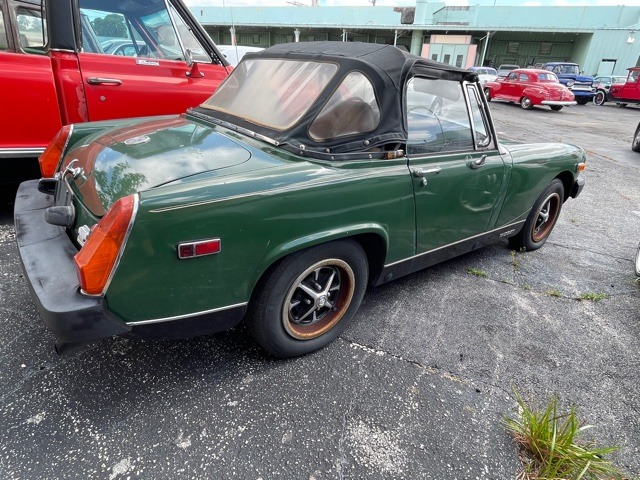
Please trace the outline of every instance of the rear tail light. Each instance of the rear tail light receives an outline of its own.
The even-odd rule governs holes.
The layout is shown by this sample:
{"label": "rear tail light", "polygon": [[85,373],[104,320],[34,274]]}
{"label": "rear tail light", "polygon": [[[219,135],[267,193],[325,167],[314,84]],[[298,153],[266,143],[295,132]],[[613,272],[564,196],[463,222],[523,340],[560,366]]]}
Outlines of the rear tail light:
{"label": "rear tail light", "polygon": [[137,198],[134,194],[117,201],[100,221],[92,231],[83,247],[74,257],[81,289],[84,294],[99,295],[105,291],[114,268],[119,259],[128,235],[129,230],[133,220],[137,206]]}
{"label": "rear tail light", "polygon": [[39,159],[40,170],[43,178],[49,178],[53,177],[66,147],[72,131],[72,125],[64,125],[59,131],[40,156]]}

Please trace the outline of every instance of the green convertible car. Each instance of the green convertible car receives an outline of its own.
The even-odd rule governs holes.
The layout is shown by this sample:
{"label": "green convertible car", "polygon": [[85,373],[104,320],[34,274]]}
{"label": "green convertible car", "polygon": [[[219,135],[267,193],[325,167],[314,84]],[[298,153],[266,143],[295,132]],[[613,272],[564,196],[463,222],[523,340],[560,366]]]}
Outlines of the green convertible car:
{"label": "green convertible car", "polygon": [[162,337],[182,337],[225,330],[244,320],[258,343],[274,356],[306,355],[335,339],[356,312],[367,287],[378,285],[504,238],[515,249],[532,250],[544,245],[558,218],[563,202],[581,193],[586,158],[582,148],[563,144],[501,144],[496,135],[487,104],[475,74],[403,52],[389,45],[330,42],[281,44],[257,53],[249,53],[208,101],[182,115],[81,124],[63,128],[39,160],[43,178],[22,183],[15,202],[15,225],[22,264],[38,310],[62,345],[123,334]]}

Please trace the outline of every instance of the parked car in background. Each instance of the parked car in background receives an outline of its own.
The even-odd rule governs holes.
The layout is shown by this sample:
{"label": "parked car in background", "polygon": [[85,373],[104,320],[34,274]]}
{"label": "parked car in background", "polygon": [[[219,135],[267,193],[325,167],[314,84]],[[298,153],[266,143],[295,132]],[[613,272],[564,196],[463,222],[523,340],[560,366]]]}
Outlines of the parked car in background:
{"label": "parked car in background", "polygon": [[131,57],[142,56],[149,56],[148,48],[144,42],[135,42],[128,40],[108,40],[99,44],[104,54],[127,56]]}
{"label": "parked car in background", "polygon": [[561,83],[571,90],[575,97],[576,102],[581,105],[585,105],[593,99],[596,94],[593,77],[581,74],[579,65],[575,63],[561,62],[548,62],[541,68],[555,73]]}
{"label": "parked car in background", "polygon": [[502,100],[519,103],[523,109],[530,109],[534,106],[548,106],[555,111],[559,111],[565,106],[576,105],[573,93],[559,82],[555,74],[545,70],[535,69],[515,69],[506,78],[487,83],[484,87],[484,92],[487,100]]}
{"label": "parked car in background", "polygon": [[0,103],[0,119],[3,127],[0,131],[0,159],[4,159],[2,181],[10,180],[10,169],[17,169],[29,159],[36,166],[36,159],[61,126],[81,122],[182,112],[189,107],[196,106],[206,99],[228,75],[228,64],[203,29],[180,0],[132,2],[125,0],[8,0],[0,2]]}
{"label": "parked car in background", "polygon": [[602,105],[607,102],[614,102],[620,106],[625,106],[630,103],[636,104],[640,103],[640,67],[633,67],[626,69],[628,70],[628,74],[623,83],[616,83],[611,86],[608,92],[600,91],[595,95],[594,102],[597,105]]}
{"label": "parked car in background", "polygon": [[497,79],[498,75],[496,69],[491,67],[487,67],[473,66],[469,70],[476,73],[481,84],[485,84],[489,81],[493,81]]}
{"label": "parked car in background", "polygon": [[[605,93],[609,91],[611,85],[615,83],[618,84],[625,83],[627,76],[611,75],[599,75],[594,78],[594,87],[596,90],[596,97],[598,91],[604,91]],[[596,98],[594,97],[594,103]]]}
{"label": "parked car in background", "polygon": [[497,72],[497,76],[502,78],[507,76],[512,70],[521,68],[519,67],[521,66],[514,64],[503,64],[498,67]]}
{"label": "parked car in background", "polygon": [[[117,334],[185,336],[227,329],[244,319],[257,342],[273,355],[285,357],[310,353],[336,338],[356,312],[368,285],[378,285],[507,237],[513,249],[536,250],[548,240],[565,200],[579,195],[584,185],[585,151],[567,144],[500,144],[482,90],[473,73],[406,53],[390,45],[350,42],[282,43],[261,52],[247,54],[212,97],[185,115],[79,124],[62,130],[41,158],[42,180],[22,183],[14,204],[17,243],[26,277],[41,315],[61,342],[89,341]],[[432,110],[433,96],[441,99],[439,113]]]}
{"label": "parked car in background", "polygon": [[216,45],[219,51],[223,54],[225,58],[231,65],[235,67],[243,57],[246,53],[262,51],[265,48],[258,47],[246,46],[230,45]]}

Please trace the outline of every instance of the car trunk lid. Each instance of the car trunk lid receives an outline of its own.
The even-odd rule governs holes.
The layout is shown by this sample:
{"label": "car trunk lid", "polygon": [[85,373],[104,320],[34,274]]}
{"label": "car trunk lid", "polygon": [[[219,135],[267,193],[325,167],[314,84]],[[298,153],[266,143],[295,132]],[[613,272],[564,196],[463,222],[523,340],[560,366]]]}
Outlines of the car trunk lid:
{"label": "car trunk lid", "polygon": [[170,183],[197,179],[201,174],[233,168],[237,170],[238,166],[250,162],[251,152],[212,127],[178,117],[166,117],[139,123],[92,136],[83,145],[68,152],[63,163],[63,169],[75,168],[78,173],[68,180],[76,200],[88,213],[97,218],[102,217],[115,201],[122,197]]}

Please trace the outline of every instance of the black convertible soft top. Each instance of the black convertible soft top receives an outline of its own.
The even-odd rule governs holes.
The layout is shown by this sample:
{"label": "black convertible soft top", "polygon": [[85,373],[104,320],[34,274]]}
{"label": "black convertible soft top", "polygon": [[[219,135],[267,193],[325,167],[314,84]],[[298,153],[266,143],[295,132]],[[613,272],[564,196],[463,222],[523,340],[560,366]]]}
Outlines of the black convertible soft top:
{"label": "black convertible soft top", "polygon": [[[373,148],[398,143],[405,143],[407,139],[406,121],[403,117],[403,92],[408,79],[417,75],[429,78],[447,80],[455,82],[474,81],[478,78],[475,73],[417,56],[390,45],[354,42],[339,42],[323,41],[279,44],[259,52],[247,53],[241,62],[268,58],[308,60],[338,64],[339,70],[299,122],[284,131],[277,131],[226,113],[201,108],[197,110],[208,116],[214,116],[225,122],[251,131],[275,141],[278,145],[285,146],[301,155],[322,156],[369,151]],[[367,133],[317,141],[309,135],[309,127],[323,107],[348,74],[355,71],[361,72],[370,80],[375,92],[381,119],[376,129]]]}

